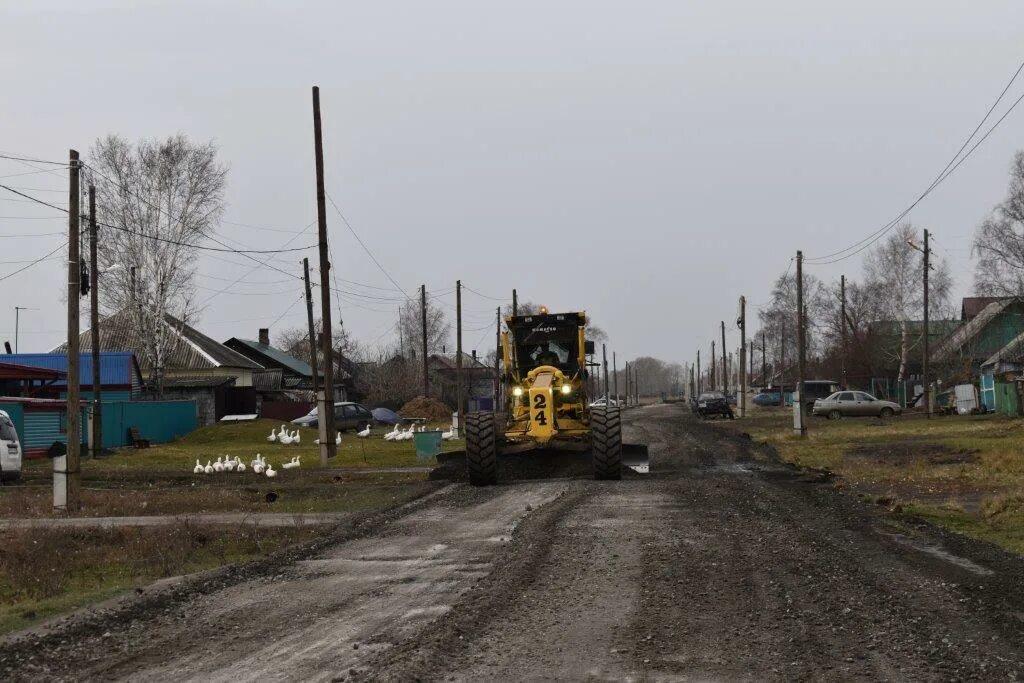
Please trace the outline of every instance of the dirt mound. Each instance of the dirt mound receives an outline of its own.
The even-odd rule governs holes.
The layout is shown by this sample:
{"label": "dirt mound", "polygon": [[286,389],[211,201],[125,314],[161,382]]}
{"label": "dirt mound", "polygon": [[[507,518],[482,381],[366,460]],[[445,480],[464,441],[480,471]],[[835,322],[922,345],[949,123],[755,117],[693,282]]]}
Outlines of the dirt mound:
{"label": "dirt mound", "polygon": [[420,396],[407,402],[398,412],[400,416],[408,418],[424,418],[431,421],[441,421],[450,420],[453,412],[447,405],[437,399]]}
{"label": "dirt mound", "polygon": [[844,455],[848,457],[872,459],[881,464],[892,464],[897,465],[908,464],[914,461],[924,460],[931,464],[941,465],[946,464],[958,464],[974,462],[976,458],[974,451],[960,449],[954,450],[941,443],[934,443],[910,441],[893,441],[895,442],[862,444],[847,450]]}

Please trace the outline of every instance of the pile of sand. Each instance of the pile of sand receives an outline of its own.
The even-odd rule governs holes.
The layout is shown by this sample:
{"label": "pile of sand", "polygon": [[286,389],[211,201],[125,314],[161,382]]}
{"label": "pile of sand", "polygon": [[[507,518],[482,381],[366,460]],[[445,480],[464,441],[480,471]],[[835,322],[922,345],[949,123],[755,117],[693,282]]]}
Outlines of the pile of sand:
{"label": "pile of sand", "polygon": [[408,418],[424,418],[430,421],[450,421],[452,416],[452,409],[442,402],[436,399],[419,396],[405,403],[398,412],[400,416]]}

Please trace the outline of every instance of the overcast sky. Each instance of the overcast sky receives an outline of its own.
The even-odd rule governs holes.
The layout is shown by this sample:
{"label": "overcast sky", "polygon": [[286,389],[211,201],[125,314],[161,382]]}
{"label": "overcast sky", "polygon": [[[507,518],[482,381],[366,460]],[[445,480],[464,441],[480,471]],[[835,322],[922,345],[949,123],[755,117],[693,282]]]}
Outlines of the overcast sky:
{"label": "overcast sky", "polygon": [[[310,85],[319,84],[323,106],[327,188],[371,251],[410,296],[422,282],[438,293],[458,279],[486,296],[505,297],[517,286],[521,297],[559,309],[586,309],[607,332],[621,360],[644,354],[684,362],[714,337],[719,320],[734,321],[740,293],[759,305],[798,248],[812,256],[834,251],[875,231],[917,197],[969,134],[1023,58],[1020,2],[682,2],[484,2],[479,0],[415,2],[94,1],[0,0],[0,152],[61,160],[73,146],[85,154],[97,136],[162,137],[176,132],[217,143],[229,168],[226,220],[273,230],[223,225],[219,236],[257,250],[278,248],[315,218]],[[1023,146],[1023,106],[909,218],[934,231],[937,255],[950,259],[961,295],[971,284],[970,240],[974,227],[1004,195],[1010,157]],[[304,323],[300,284],[272,270],[257,271],[230,292],[212,297],[196,326],[214,338],[249,337],[279,318],[273,331]],[[401,298],[329,206],[328,221],[340,287],[363,295],[340,301],[346,327],[361,341],[387,340]],[[14,338],[14,306],[34,308],[21,314],[21,351],[49,350],[65,335],[63,263],[58,256],[0,283],[0,340]],[[58,246],[67,221],[0,191],[0,277]],[[0,158],[0,181],[66,204],[66,176]],[[466,348],[492,347],[494,301],[466,292]],[[252,264],[237,256],[199,262],[201,300],[248,271]],[[861,273],[858,259],[810,271],[826,280]],[[300,254],[273,261],[298,275]],[[1008,103],[1024,92],[1024,78],[1008,93]],[[312,244],[311,232],[290,245]]]}

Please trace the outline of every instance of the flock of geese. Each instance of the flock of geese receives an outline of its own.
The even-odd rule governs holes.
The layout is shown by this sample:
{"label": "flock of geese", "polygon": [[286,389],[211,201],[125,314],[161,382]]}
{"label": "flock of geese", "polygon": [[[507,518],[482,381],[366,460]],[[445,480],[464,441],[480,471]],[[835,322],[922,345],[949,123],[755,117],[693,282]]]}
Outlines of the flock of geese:
{"label": "flock of geese", "polygon": [[[198,458],[193,469],[194,474],[211,474],[225,472],[244,472],[250,469],[257,474],[262,474],[270,478],[277,477],[278,471],[259,453],[247,465],[237,456],[230,458],[225,455],[219,456],[215,462],[210,460],[203,466]],[[268,442],[289,445],[301,445],[301,435],[299,430],[288,431],[283,423],[278,431],[272,429],[266,438]],[[396,424],[392,430],[383,435],[384,441],[404,441],[413,439],[415,433],[427,431],[427,427],[412,425],[403,430]],[[291,460],[280,465],[281,470],[301,467],[301,458],[295,455]],[[441,437],[446,441],[457,437],[453,424],[447,430],[442,432]],[[365,428],[355,433],[358,438],[368,438],[371,434],[371,427],[368,423]],[[336,444],[341,445],[341,436],[339,431],[335,439]],[[318,445],[319,438],[313,442]]]}
{"label": "flock of geese", "polygon": [[[258,452],[254,459],[247,465],[237,456],[230,458],[226,456],[219,456],[215,462],[208,461],[204,467],[197,458],[193,471],[194,474],[211,474],[225,472],[244,472],[249,468],[256,474],[263,474],[269,478],[277,477],[278,471]],[[301,466],[301,459],[298,455],[289,461],[282,464],[280,469],[293,469]]]}

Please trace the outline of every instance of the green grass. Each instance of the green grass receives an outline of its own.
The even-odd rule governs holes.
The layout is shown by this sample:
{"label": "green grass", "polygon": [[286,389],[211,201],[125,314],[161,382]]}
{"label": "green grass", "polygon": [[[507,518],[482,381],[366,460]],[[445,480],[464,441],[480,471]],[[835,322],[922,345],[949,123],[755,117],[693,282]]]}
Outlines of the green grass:
{"label": "green grass", "polygon": [[986,539],[1018,552],[1024,552],[1024,506],[1020,502],[1024,487],[1024,421],[998,415],[934,417],[930,420],[916,414],[883,422],[874,418],[833,420],[810,419],[806,436],[802,438],[792,430],[792,412],[788,409],[755,409],[751,417],[734,422],[728,426],[748,433],[756,440],[773,445],[783,460],[803,466],[828,469],[840,475],[842,484],[856,491],[901,502],[904,509],[972,537]]}
{"label": "green grass", "polygon": [[[212,512],[308,512],[341,511],[370,508],[428,486],[423,471],[394,472],[380,471],[437,465],[435,458],[418,459],[413,441],[387,442],[382,437],[387,430],[379,427],[365,440],[346,432],[337,455],[325,468],[320,465],[315,429],[301,429],[303,444],[286,446],[265,441],[271,429],[281,423],[261,420],[251,423],[206,426],[177,441],[144,449],[120,449],[114,456],[82,460],[83,514],[87,516],[181,514]],[[52,466],[49,460],[27,460],[21,485],[6,490],[0,498],[0,516],[43,517],[51,515]],[[259,453],[279,471],[273,480],[252,471],[194,475],[193,468],[197,459],[203,464],[220,456],[238,457],[247,465]],[[285,470],[280,465],[295,456],[301,457],[301,468]],[[444,441],[444,451],[462,448],[462,441]],[[367,469],[369,473],[357,475],[333,470],[348,468]],[[271,505],[266,504],[266,494],[272,490],[279,498]]]}

